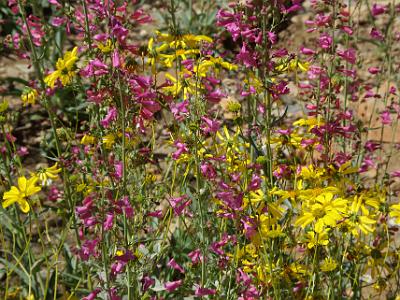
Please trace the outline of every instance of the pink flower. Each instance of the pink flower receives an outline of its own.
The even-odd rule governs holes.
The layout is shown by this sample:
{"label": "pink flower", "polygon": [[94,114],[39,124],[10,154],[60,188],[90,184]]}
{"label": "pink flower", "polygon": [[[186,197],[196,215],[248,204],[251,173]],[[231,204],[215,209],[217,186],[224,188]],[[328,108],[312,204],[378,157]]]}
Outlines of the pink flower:
{"label": "pink flower", "polygon": [[64,19],[66,18],[58,17],[53,17],[51,20],[51,25],[55,27],[58,27],[64,24],[66,20]]}
{"label": "pink flower", "polygon": [[342,26],[341,29],[343,31],[349,35],[352,35],[353,33],[353,31],[351,27],[347,26]]}
{"label": "pink flower", "polygon": [[247,47],[246,41],[245,43],[244,41],[241,49],[239,53],[236,57],[237,60],[242,63],[247,67],[256,67],[257,65],[257,61],[254,53],[251,53]]}
{"label": "pink flower", "polygon": [[369,73],[374,75],[380,73],[380,68],[378,67],[372,67],[368,68],[368,71]]}
{"label": "pink flower", "polygon": [[214,103],[219,103],[222,98],[226,97],[226,94],[225,94],[218,88],[213,91],[207,94],[206,93],[206,98],[209,102]]}
{"label": "pink flower", "polygon": [[374,28],[372,28],[370,34],[371,37],[380,41],[383,41],[384,39],[384,37],[382,33],[378,29]]}
{"label": "pink flower", "polygon": [[400,170],[396,170],[398,171],[393,171],[391,174],[392,177],[400,177]]}
{"label": "pink flower", "polygon": [[350,48],[346,50],[338,50],[337,53],[338,55],[348,62],[352,64],[355,64],[356,62],[356,50],[352,48]]}
{"label": "pink flower", "polygon": [[93,290],[89,295],[81,299],[84,300],[94,300],[100,292],[101,291],[98,287],[97,289]]}
{"label": "pink flower", "polygon": [[175,258],[173,258],[167,263],[167,267],[168,266],[172,268],[181,272],[181,273],[185,273],[184,269],[173,259]]}
{"label": "pink flower", "polygon": [[186,100],[178,103],[171,103],[170,106],[171,112],[173,113],[174,117],[177,121],[181,121],[188,116],[188,109],[189,101]]}
{"label": "pink flower", "polygon": [[386,110],[381,113],[381,118],[382,124],[387,125],[391,124],[392,121],[390,113],[388,110]]}
{"label": "pink flower", "polygon": [[151,278],[151,277],[147,275],[143,277],[141,281],[142,283],[142,288],[143,292],[147,291],[149,288],[155,284],[155,279]]}
{"label": "pink flower", "polygon": [[106,128],[109,127],[111,122],[116,120],[117,118],[117,109],[114,107],[110,107],[106,116],[103,120],[100,121],[100,124],[104,127]]}
{"label": "pink flower", "polygon": [[214,289],[203,288],[199,286],[198,285],[195,291],[195,296],[200,297],[206,296],[208,295],[212,295],[216,294],[216,290]]}
{"label": "pink flower", "polygon": [[312,49],[303,47],[304,46],[301,46],[300,51],[302,54],[307,55],[313,55],[317,53]]}
{"label": "pink flower", "polygon": [[27,147],[24,146],[20,147],[17,151],[17,153],[20,157],[25,156],[29,154],[29,151]]}
{"label": "pink flower", "polygon": [[122,161],[116,161],[114,165],[115,172],[114,173],[115,178],[120,179],[122,179],[123,173],[123,165]]}
{"label": "pink flower", "polygon": [[185,143],[183,143],[178,140],[176,140],[174,144],[177,149],[172,155],[173,159],[175,160],[179,159],[179,157],[183,154],[188,152],[188,149]]}
{"label": "pink flower", "polygon": [[112,65],[114,68],[118,68],[120,65],[120,58],[119,56],[118,49],[114,49],[114,51],[112,55]]}
{"label": "pink flower", "polygon": [[171,292],[175,290],[180,287],[183,283],[183,280],[176,280],[178,281],[166,282],[164,285],[165,289],[170,292]]}
{"label": "pink flower", "polygon": [[373,4],[371,12],[374,17],[375,17],[384,13],[387,11],[387,7],[383,5],[378,4],[374,3],[376,4]]}
{"label": "pink flower", "polygon": [[199,249],[195,249],[197,250],[194,250],[188,254],[188,255],[191,260],[193,265],[195,265],[201,262],[202,258],[203,258],[201,254],[201,250]]}
{"label": "pink flower", "polygon": [[212,120],[204,116],[201,118],[203,122],[201,126],[202,131],[206,134],[211,133],[215,133],[219,130],[220,126],[220,122],[216,120]]}
{"label": "pink flower", "polygon": [[96,249],[98,242],[99,244],[99,239],[95,239],[93,240],[87,240],[83,243],[79,252],[79,254],[80,258],[84,261],[87,261],[91,255],[92,256],[97,257],[99,254],[97,250]]}
{"label": "pink flower", "polygon": [[114,218],[114,214],[110,212],[106,214],[106,218],[103,224],[103,227],[105,231],[108,231],[112,229],[113,225]]}
{"label": "pink flower", "polygon": [[269,40],[271,44],[276,44],[276,43],[278,39],[277,35],[273,32],[268,31],[267,34],[268,40]]}
{"label": "pink flower", "polygon": [[331,47],[333,40],[331,36],[327,33],[323,33],[319,38],[319,44],[322,49],[329,49]]}

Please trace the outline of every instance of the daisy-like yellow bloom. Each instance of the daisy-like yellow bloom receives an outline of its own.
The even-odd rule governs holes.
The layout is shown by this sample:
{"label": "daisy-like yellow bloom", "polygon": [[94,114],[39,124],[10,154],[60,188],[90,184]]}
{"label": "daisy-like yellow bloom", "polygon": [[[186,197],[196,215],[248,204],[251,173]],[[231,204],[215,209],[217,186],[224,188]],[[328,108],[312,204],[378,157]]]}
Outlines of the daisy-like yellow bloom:
{"label": "daisy-like yellow bloom", "polygon": [[315,221],[315,232],[319,233],[323,232],[325,226],[336,227],[338,221],[342,220],[345,215],[347,208],[347,200],[340,198],[333,199],[334,195],[328,192],[322,194],[315,199],[315,203],[311,205],[306,204],[303,208],[303,212],[301,216],[296,220],[295,225],[304,228]]}
{"label": "daisy-like yellow bloom", "polygon": [[302,72],[307,72],[309,68],[310,64],[311,63],[306,62],[302,62],[297,58],[293,58],[295,59],[287,60],[282,60],[275,68],[276,71],[284,73],[283,72],[297,71],[299,70]]}
{"label": "daisy-like yellow bloom", "polygon": [[105,54],[107,54],[111,52],[114,48],[114,46],[111,39],[107,39],[107,40],[104,44],[100,42],[99,42],[97,46],[100,51]]}
{"label": "daisy-like yellow bloom", "polygon": [[105,148],[109,150],[110,149],[112,148],[115,143],[116,138],[114,134],[110,133],[106,135],[105,135],[102,140],[103,145],[104,143]]}
{"label": "daisy-like yellow bloom", "polygon": [[293,125],[296,126],[307,126],[309,127],[308,130],[309,131],[315,127],[324,125],[325,123],[321,117],[316,117],[318,118],[312,117],[311,118],[305,119],[300,119],[294,122]]}
{"label": "daisy-like yellow bloom", "polygon": [[320,267],[321,271],[326,272],[330,272],[336,269],[338,264],[337,263],[334,259],[330,258],[325,258]]}
{"label": "daisy-like yellow bloom", "polygon": [[350,229],[351,233],[355,236],[359,236],[357,228],[358,229],[365,234],[373,233],[375,229],[376,220],[371,218],[369,210],[365,208],[362,204],[363,200],[363,196],[355,196],[351,206],[350,205],[349,214],[350,216],[348,220],[346,220],[346,224]]}
{"label": "daisy-like yellow bloom", "polygon": [[316,246],[325,246],[329,244],[328,230],[325,230],[318,233],[313,231],[311,231],[307,232],[306,237],[307,246],[310,250],[311,249]]}
{"label": "daisy-like yellow bloom", "polygon": [[29,104],[35,104],[38,96],[38,93],[36,89],[29,88],[25,88],[23,92],[22,91],[21,100],[23,101],[23,105],[26,106]]}
{"label": "daisy-like yellow bloom", "polygon": [[59,58],[56,64],[56,70],[49,75],[45,77],[44,81],[49,87],[54,88],[55,83],[59,78],[63,85],[68,85],[72,80],[76,73],[75,68],[75,64],[78,59],[77,53],[78,49],[77,47],[74,47],[72,51],[68,51],[65,53],[63,58]]}
{"label": "daisy-like yellow bloom", "polygon": [[18,186],[12,186],[10,190],[4,193],[3,198],[3,202],[2,204],[3,208],[6,208],[14,203],[18,203],[19,206],[22,212],[27,213],[29,212],[30,208],[27,198],[37,193],[41,190],[41,187],[35,185],[39,179],[37,176],[33,176],[27,180],[25,176],[23,176],[18,178]]}
{"label": "daisy-like yellow bloom", "polygon": [[42,185],[42,186],[46,186],[48,184],[49,180],[53,180],[58,178],[58,173],[62,172],[61,171],[61,168],[58,168],[58,163],[56,163],[52,166],[47,168],[40,169],[37,173],[37,176],[39,179]]}
{"label": "daisy-like yellow bloom", "polygon": [[182,49],[190,48],[194,49],[192,48],[198,47],[199,43],[204,42],[212,43],[213,42],[212,38],[208,37],[204,35],[195,35],[191,34],[177,35],[173,35],[156,31],[157,36],[157,40],[159,41],[168,43],[169,47],[173,49],[184,48]]}
{"label": "daisy-like yellow bloom", "polygon": [[95,144],[96,140],[96,138],[90,135],[86,135],[86,133],[82,138],[80,143],[86,146],[89,145]]}
{"label": "daisy-like yellow bloom", "polygon": [[390,205],[390,210],[389,214],[390,216],[391,217],[395,218],[395,222],[398,224],[400,224],[400,203],[396,204],[395,204],[391,206]]}

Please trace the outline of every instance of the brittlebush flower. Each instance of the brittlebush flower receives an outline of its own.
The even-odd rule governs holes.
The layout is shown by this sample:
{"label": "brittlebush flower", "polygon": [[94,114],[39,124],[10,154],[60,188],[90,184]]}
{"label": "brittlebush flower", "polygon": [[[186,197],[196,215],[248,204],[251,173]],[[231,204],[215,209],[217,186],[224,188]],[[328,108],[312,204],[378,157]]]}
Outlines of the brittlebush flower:
{"label": "brittlebush flower", "polygon": [[57,179],[58,175],[57,174],[61,172],[61,168],[58,168],[58,163],[55,163],[54,165],[48,168],[46,168],[42,169],[37,172],[37,175],[43,187],[47,185],[49,180],[52,180]]}
{"label": "brittlebush flower", "polygon": [[310,250],[311,249],[316,246],[327,246],[329,243],[328,230],[327,230],[320,232],[320,233],[312,231],[307,232],[306,237],[307,246]]}
{"label": "brittlebush flower", "polygon": [[334,199],[334,195],[328,192],[322,194],[315,199],[315,203],[309,206],[304,208],[302,215],[296,220],[295,225],[304,228],[315,221],[315,232],[320,233],[323,231],[325,226],[336,227],[337,222],[341,220],[344,216],[347,208],[347,199],[338,198]]}
{"label": "brittlebush flower", "polygon": [[325,258],[320,267],[321,271],[325,272],[329,272],[335,270],[337,267],[337,262],[331,258]]}
{"label": "brittlebush flower", "polygon": [[72,51],[68,51],[65,53],[63,58],[59,58],[56,64],[56,70],[44,79],[45,82],[49,87],[54,88],[55,83],[59,78],[63,85],[68,85],[72,80],[76,73],[75,68],[75,64],[78,59],[77,54],[78,48],[74,47]]}
{"label": "brittlebush flower", "polygon": [[25,176],[23,176],[18,178],[18,186],[12,186],[10,190],[4,193],[3,198],[3,202],[2,204],[3,208],[6,208],[14,203],[18,203],[19,206],[22,212],[27,213],[29,212],[30,208],[27,198],[37,193],[41,190],[41,187],[35,185],[39,179],[36,175],[27,180]]}
{"label": "brittlebush flower", "polygon": [[391,217],[395,218],[395,222],[398,224],[400,224],[400,203],[396,204],[395,204],[390,207],[390,211],[389,213],[390,217]]}

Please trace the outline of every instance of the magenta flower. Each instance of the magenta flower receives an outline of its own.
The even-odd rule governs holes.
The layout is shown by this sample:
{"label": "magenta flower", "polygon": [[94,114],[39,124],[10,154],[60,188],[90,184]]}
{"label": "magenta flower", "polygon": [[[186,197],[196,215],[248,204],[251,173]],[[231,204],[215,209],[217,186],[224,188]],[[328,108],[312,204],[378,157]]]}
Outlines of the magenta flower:
{"label": "magenta flower", "polygon": [[384,40],[384,36],[383,36],[382,32],[375,28],[372,28],[370,34],[371,37],[380,41],[383,41]]}
{"label": "magenta flower", "polygon": [[220,126],[220,122],[216,120],[212,120],[204,116],[200,118],[203,120],[201,127],[202,131],[206,134],[211,133],[215,133],[219,130]]}
{"label": "magenta flower", "polygon": [[117,118],[117,109],[114,107],[110,107],[106,116],[103,120],[100,121],[100,124],[104,127],[106,128],[110,126],[110,123],[116,120]]}
{"label": "magenta flower", "polygon": [[374,75],[380,73],[380,71],[381,71],[379,67],[371,67],[367,69],[369,70],[368,71],[369,73]]}
{"label": "magenta flower", "polygon": [[301,46],[300,51],[302,54],[307,55],[312,55],[316,54],[316,51],[313,51],[315,50],[308,48],[303,47],[305,46]]}
{"label": "magenta flower", "polygon": [[387,11],[387,7],[383,5],[374,3],[371,10],[371,14],[375,17],[379,15],[383,14]]}
{"label": "magenta flower", "polygon": [[176,140],[174,144],[177,149],[172,155],[173,159],[175,160],[179,159],[180,156],[185,153],[188,153],[188,149],[185,143],[183,143],[178,140]]}
{"label": "magenta flower", "polygon": [[198,285],[195,291],[195,296],[200,297],[206,296],[208,295],[212,295],[216,294],[216,290],[215,289],[203,288],[199,286]]}
{"label": "magenta flower", "polygon": [[387,125],[391,124],[392,121],[390,113],[388,110],[384,110],[386,111],[381,112],[381,118],[382,124]]}
{"label": "magenta flower", "polygon": [[173,259],[175,258],[173,258],[167,263],[167,267],[168,266],[176,270],[177,270],[182,273],[185,273],[184,269]]}
{"label": "magenta flower", "polygon": [[338,55],[348,62],[352,64],[355,64],[356,62],[356,50],[352,48],[350,48],[346,50],[338,50],[337,53]]}
{"label": "magenta flower", "polygon": [[105,231],[108,231],[112,229],[114,221],[114,214],[110,212],[106,214],[106,218],[103,224],[103,227]]}
{"label": "magenta flower", "polygon": [[166,282],[164,285],[165,289],[169,292],[171,292],[175,290],[180,287],[183,283],[183,280],[176,280],[178,281]]}
{"label": "magenta flower", "polygon": [[242,63],[247,67],[256,67],[257,65],[257,60],[255,56],[255,53],[251,53],[247,46],[246,42],[243,42],[242,48],[241,49],[239,53],[236,57],[237,60]]}
{"label": "magenta flower", "polygon": [[142,288],[143,292],[147,291],[149,288],[155,284],[155,279],[151,278],[150,276],[146,275],[145,277],[144,275],[141,281],[142,283]]}
{"label": "magenta flower", "polygon": [[201,250],[200,249],[196,249],[196,250],[191,251],[188,255],[191,260],[193,265],[195,265],[199,263],[200,263],[203,258],[201,254]]}
{"label": "magenta flower", "polygon": [[326,49],[325,50],[330,48],[332,44],[333,40],[331,36],[327,33],[323,33],[319,38],[319,45],[322,49]]}
{"label": "magenta flower", "polygon": [[81,299],[84,300],[94,300],[100,292],[101,291],[98,287],[97,289],[93,290],[89,295]]}

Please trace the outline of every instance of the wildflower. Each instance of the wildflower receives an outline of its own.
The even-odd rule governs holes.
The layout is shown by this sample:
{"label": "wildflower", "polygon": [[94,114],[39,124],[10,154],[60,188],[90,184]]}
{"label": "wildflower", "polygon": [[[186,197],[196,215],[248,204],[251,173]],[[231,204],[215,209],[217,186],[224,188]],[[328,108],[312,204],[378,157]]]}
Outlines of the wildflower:
{"label": "wildflower", "polygon": [[35,185],[39,179],[36,175],[27,180],[25,176],[23,176],[18,178],[18,187],[12,186],[10,190],[4,193],[3,198],[4,202],[2,204],[3,208],[5,208],[16,202],[17,202],[22,212],[27,213],[29,212],[30,208],[29,204],[26,198],[38,193],[42,189],[38,186]]}
{"label": "wildflower", "polygon": [[205,288],[198,286],[197,287],[195,291],[195,296],[200,297],[206,296],[208,295],[212,295],[216,294],[216,290],[214,289]]}
{"label": "wildflower", "polygon": [[390,113],[388,110],[386,110],[380,113],[382,114],[380,115],[382,124],[387,125],[391,124],[392,121]]}
{"label": "wildflower", "polygon": [[168,266],[172,268],[181,272],[181,273],[185,273],[184,269],[176,262],[174,258],[173,258],[167,263],[167,267]]}
{"label": "wildflower", "polygon": [[50,180],[56,179],[58,177],[57,174],[61,172],[61,168],[56,168],[58,167],[57,164],[59,163],[55,163],[54,165],[48,168],[40,169],[37,173],[37,175],[42,185],[42,186],[46,186]]}
{"label": "wildflower", "polygon": [[74,47],[72,51],[68,51],[65,53],[63,58],[59,58],[56,64],[56,70],[49,75],[45,77],[44,81],[49,87],[54,88],[56,80],[60,79],[63,85],[68,85],[76,73],[75,68],[75,64],[78,59],[77,54],[78,48]]}
{"label": "wildflower", "polygon": [[399,224],[400,224],[400,203],[396,204],[395,204],[391,206],[390,205],[390,209],[389,216],[395,218],[395,222]]}
{"label": "wildflower", "polygon": [[115,143],[116,138],[114,134],[110,133],[106,135],[105,135],[102,140],[103,145],[104,143],[105,148],[109,150],[110,149],[112,148]]}
{"label": "wildflower", "polygon": [[310,249],[311,249],[316,246],[321,245],[321,246],[325,246],[329,244],[328,230],[324,230],[324,231],[317,233],[319,232],[311,231],[307,232],[306,236],[306,240],[308,243],[307,247]]}
{"label": "wildflower", "polygon": [[295,225],[304,228],[312,222],[316,221],[315,226],[315,232],[320,233],[324,230],[324,226],[336,227],[337,222],[341,220],[343,217],[347,207],[347,200],[340,198],[333,199],[334,195],[330,192],[326,192],[315,198],[315,203],[304,208],[303,214],[296,220]]}
{"label": "wildflower", "polygon": [[38,93],[36,89],[29,88],[25,88],[22,93],[21,98],[22,102],[23,100],[23,105],[26,106],[29,104],[35,105],[38,95]]}
{"label": "wildflower", "polygon": [[178,281],[166,282],[164,285],[165,289],[169,292],[171,292],[175,290],[181,286],[183,282],[183,280],[176,280]]}
{"label": "wildflower", "polygon": [[104,43],[99,42],[97,46],[100,51],[105,54],[107,54],[111,52],[114,48],[113,44],[111,39],[107,39],[106,42],[107,43],[102,44]]}
{"label": "wildflower", "polygon": [[327,33],[323,33],[319,38],[319,45],[322,49],[326,49],[325,50],[330,48],[333,42],[333,38],[328,34]]}
{"label": "wildflower", "polygon": [[330,258],[325,258],[320,267],[321,271],[326,272],[330,272],[336,269],[338,264],[337,263],[334,259]]}
{"label": "wildflower", "polygon": [[96,142],[96,138],[92,136],[88,135],[85,134],[82,138],[80,143],[86,146],[93,144]]}

